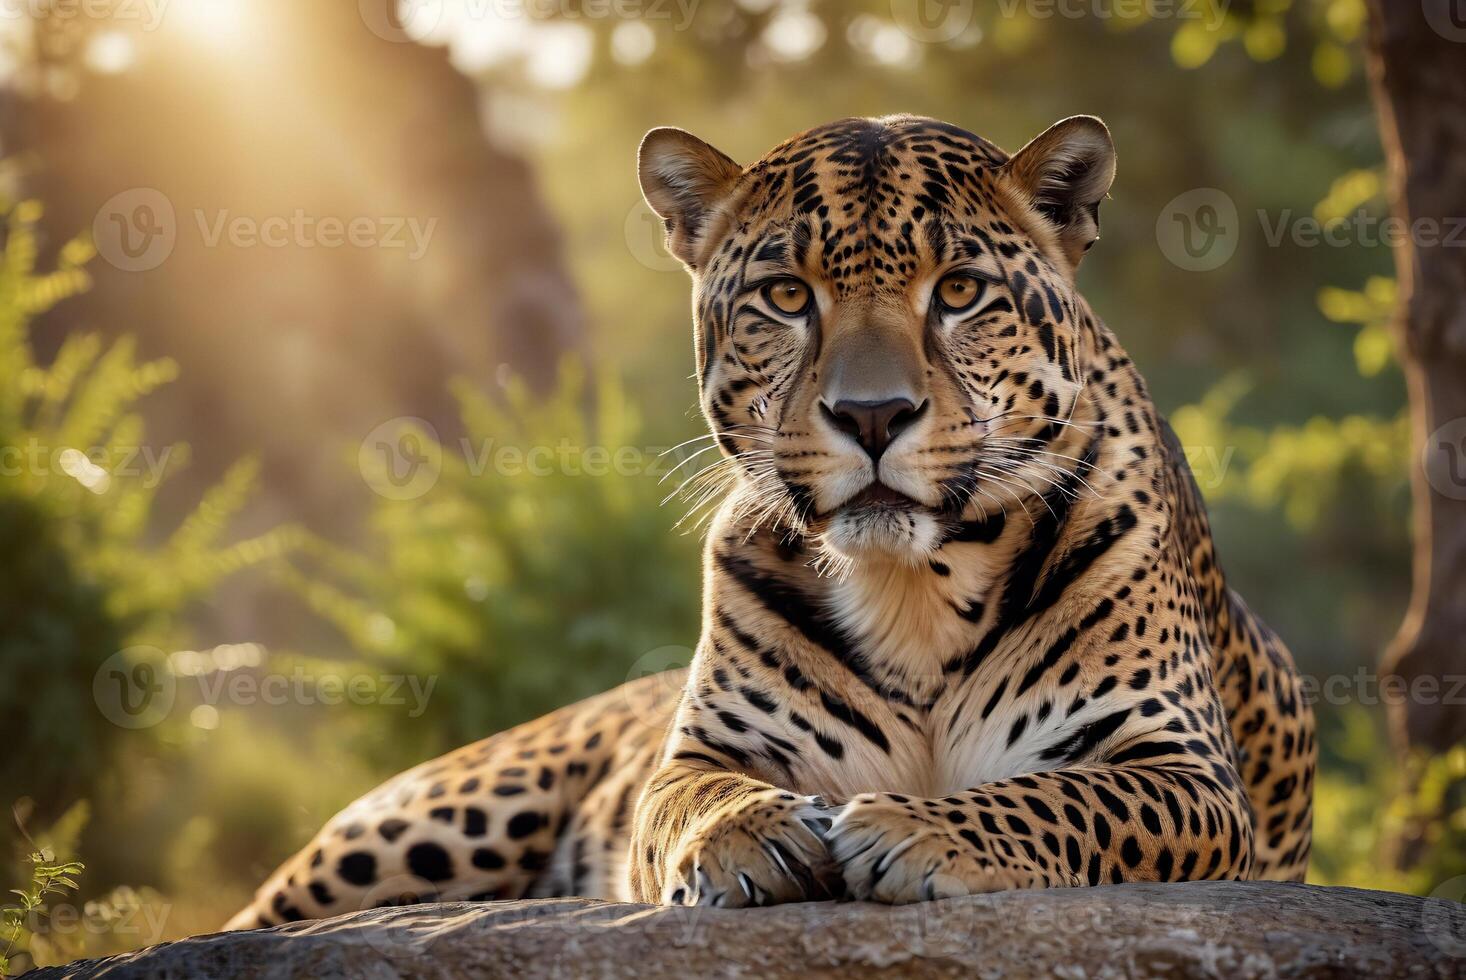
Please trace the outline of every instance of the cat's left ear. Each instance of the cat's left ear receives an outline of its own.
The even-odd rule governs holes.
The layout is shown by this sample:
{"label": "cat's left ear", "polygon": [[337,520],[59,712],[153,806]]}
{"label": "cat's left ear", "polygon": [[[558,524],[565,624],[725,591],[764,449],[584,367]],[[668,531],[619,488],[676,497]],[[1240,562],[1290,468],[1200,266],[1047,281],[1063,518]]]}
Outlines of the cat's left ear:
{"label": "cat's left ear", "polygon": [[668,251],[690,268],[696,268],[708,239],[710,219],[720,204],[732,190],[742,172],[738,164],[726,155],[686,131],[664,126],[649,132],[640,145],[638,157],[639,181],[648,206],[665,222]]}
{"label": "cat's left ear", "polygon": [[1115,178],[1115,149],[1107,126],[1097,117],[1080,115],[1060,121],[1027,144],[1003,165],[1001,172],[1020,204],[1030,209],[1039,224],[1052,232],[1058,248],[1074,268],[1099,236],[1099,204],[1107,194]]}

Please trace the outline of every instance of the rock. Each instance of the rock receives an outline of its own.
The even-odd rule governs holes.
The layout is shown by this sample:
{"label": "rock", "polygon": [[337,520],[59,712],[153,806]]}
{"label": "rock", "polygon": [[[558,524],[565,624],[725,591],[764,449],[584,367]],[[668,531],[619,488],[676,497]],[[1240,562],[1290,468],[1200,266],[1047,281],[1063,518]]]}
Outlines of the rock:
{"label": "rock", "polygon": [[36,978],[390,978],[625,978],[746,977],[752,980],[834,977],[1055,977],[1076,980],[1127,977],[1267,978],[1272,977],[1466,978],[1466,905],[1382,892],[1290,884],[1229,882],[1119,886],[1002,893],[900,907],[849,903],[816,903],[747,910],[684,909],[565,899],[488,903],[451,903],[381,909],[269,929],[194,937],[115,957],[31,973]]}

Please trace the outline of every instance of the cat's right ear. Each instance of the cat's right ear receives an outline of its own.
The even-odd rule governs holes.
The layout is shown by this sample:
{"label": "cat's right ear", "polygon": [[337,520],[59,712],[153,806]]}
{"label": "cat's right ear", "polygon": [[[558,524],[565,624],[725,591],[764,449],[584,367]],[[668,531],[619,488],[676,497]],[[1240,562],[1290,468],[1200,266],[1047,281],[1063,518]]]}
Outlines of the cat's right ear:
{"label": "cat's right ear", "polygon": [[1071,273],[1099,236],[1099,207],[1115,179],[1116,155],[1110,132],[1102,121],[1092,116],[1074,116],[1055,124],[1017,153],[1001,169],[1022,204],[1032,209],[1036,225],[1053,234],[1055,243],[1069,262]]}
{"label": "cat's right ear", "polygon": [[664,127],[651,130],[641,142],[638,157],[638,171],[641,188],[648,205],[665,222],[668,251],[690,268],[695,268],[718,204],[729,195],[743,169],[726,155],[684,130]]}

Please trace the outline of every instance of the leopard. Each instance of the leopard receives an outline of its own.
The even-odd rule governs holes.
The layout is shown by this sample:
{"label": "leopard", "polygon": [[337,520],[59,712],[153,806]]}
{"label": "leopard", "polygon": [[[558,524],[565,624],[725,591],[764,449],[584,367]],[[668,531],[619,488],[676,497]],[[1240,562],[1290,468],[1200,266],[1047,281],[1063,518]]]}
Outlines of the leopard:
{"label": "leopard", "polygon": [[1308,867],[1316,747],[1312,713],[1290,651],[1227,583],[1185,450],[1152,401],[1135,364],[1077,289],[1082,259],[1099,238],[1099,210],[1115,182],[1116,150],[1108,127],[1092,115],[1062,119],[1012,154],[958,126],[915,115],[844,119],[795,135],[747,167],[682,129],[659,127],[645,136],[637,155],[641,191],[691,280],[694,377],[716,459],[698,478],[717,500],[704,533],[702,631],[689,667],[647,675],[404,772],[344,809],[269,878],[227,928],[255,928],[405,902],[580,896],[611,901],[736,908],[815,900],[909,903],[1014,889],[1211,880],[1303,880]]}

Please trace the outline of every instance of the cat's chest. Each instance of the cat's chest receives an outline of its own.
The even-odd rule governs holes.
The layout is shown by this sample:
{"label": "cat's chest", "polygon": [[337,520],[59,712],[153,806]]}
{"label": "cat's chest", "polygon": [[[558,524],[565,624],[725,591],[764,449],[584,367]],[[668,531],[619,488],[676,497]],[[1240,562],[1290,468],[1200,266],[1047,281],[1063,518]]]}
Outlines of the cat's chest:
{"label": "cat's chest", "polygon": [[1088,712],[1054,688],[1045,672],[1035,672],[1058,627],[1046,617],[1001,626],[996,606],[1001,599],[1001,585],[993,576],[952,574],[916,587],[899,579],[848,582],[832,593],[832,612],[839,616],[867,682],[840,693],[838,700],[849,699],[881,731],[885,746],[864,746],[833,773],[841,795],[880,791],[943,797],[986,783],[1052,766],[1043,753],[1088,719]]}
{"label": "cat's chest", "polygon": [[858,569],[845,578],[828,584],[821,604],[861,667],[892,702],[931,709],[950,691],[952,665],[978,644],[992,619],[992,607],[1001,590],[1001,561],[983,549],[969,548],[945,561],[931,560],[919,566],[902,563]]}
{"label": "cat's chest", "polygon": [[[851,683],[837,695],[880,731],[880,745],[864,744],[832,772],[840,795],[880,791],[942,797],[985,781],[1033,770],[1031,747],[1019,731],[1010,743],[1016,716],[1008,703],[1012,691],[1003,674],[1020,668],[1034,639],[1029,629],[1005,633],[997,628],[994,605],[1001,594],[994,564],[968,560],[962,567],[944,569],[944,573],[871,575],[850,578],[831,589],[828,608],[848,642],[863,683]],[[975,652],[985,661],[980,669],[966,669]]]}
{"label": "cat's chest", "polygon": [[[874,735],[870,738],[848,738],[838,761],[820,755],[817,784],[808,789],[842,799],[868,792],[902,793],[925,798],[942,798],[980,785],[1042,769],[1042,749],[1050,741],[1062,741],[1064,720],[1052,708],[1042,711],[1027,700],[1009,704],[998,690],[973,684],[967,696],[945,695],[930,707],[918,708],[888,701],[854,700],[850,707],[861,715],[859,724]],[[836,709],[843,719],[850,716],[843,705]]]}

